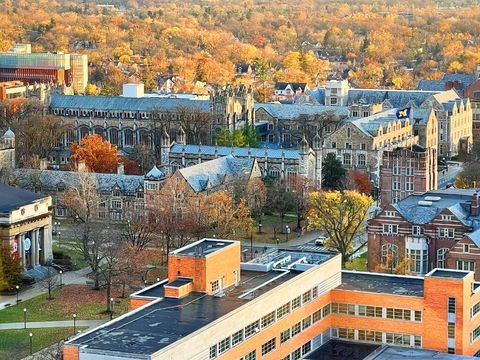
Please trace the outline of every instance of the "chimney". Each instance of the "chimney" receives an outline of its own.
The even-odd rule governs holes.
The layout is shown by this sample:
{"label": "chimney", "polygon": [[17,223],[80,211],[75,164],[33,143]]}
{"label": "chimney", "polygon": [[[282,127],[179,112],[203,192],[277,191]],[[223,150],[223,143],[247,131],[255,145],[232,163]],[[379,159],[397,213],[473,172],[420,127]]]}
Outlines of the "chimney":
{"label": "chimney", "polygon": [[117,165],[117,174],[119,175],[123,175],[125,174],[124,163],[123,164],[122,162]]}
{"label": "chimney", "polygon": [[479,201],[477,192],[476,192],[472,195],[472,199],[470,207],[470,212],[472,217],[475,217],[479,215]]}

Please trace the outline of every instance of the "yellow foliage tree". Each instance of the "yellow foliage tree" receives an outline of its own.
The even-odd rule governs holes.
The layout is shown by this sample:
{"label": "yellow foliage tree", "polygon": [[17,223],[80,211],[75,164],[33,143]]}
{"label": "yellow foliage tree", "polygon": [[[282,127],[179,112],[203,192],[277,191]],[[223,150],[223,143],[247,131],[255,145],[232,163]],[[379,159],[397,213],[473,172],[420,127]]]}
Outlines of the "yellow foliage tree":
{"label": "yellow foliage tree", "polygon": [[344,267],[346,262],[365,245],[366,240],[361,240],[357,243],[360,234],[365,231],[366,220],[372,200],[371,196],[362,194],[356,191],[348,190],[343,191],[328,191],[312,192],[310,195],[310,207],[308,211],[312,227],[320,229],[327,236],[326,246],[336,250],[342,255],[342,266]]}

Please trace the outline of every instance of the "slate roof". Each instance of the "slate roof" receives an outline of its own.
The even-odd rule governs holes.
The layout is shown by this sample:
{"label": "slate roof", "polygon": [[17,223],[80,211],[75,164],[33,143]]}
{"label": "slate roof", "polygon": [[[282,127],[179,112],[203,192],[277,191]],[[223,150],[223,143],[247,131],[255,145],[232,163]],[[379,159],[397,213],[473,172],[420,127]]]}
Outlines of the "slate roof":
{"label": "slate roof", "polygon": [[458,91],[462,94],[465,89],[469,86],[476,81],[475,74],[456,73],[448,74],[448,73],[443,75],[442,79],[438,80],[420,80],[417,86],[417,90],[436,91],[444,91],[446,87],[447,82],[451,81],[452,82],[458,81],[460,85]]}
{"label": "slate roof", "polygon": [[396,113],[397,109],[390,109],[367,117],[350,120],[350,122],[366,134],[370,136],[376,136],[379,128],[382,126],[386,126],[389,122],[395,121],[397,120]]}
{"label": "slate roof", "polygon": [[185,168],[178,170],[180,173],[195,192],[200,192],[220,186],[225,183],[232,180],[232,178],[240,179],[244,179],[249,177],[252,171],[253,165],[255,160],[247,158],[237,158],[231,155],[218,158]]}
{"label": "slate roof", "polygon": [[189,145],[173,144],[170,150],[170,154],[180,154],[184,153],[189,155],[198,154],[223,156],[232,155],[236,157],[246,157],[250,156],[256,158],[271,158],[280,159],[283,157],[288,160],[298,160],[300,157],[299,151],[295,149],[280,149],[258,148],[250,148],[232,147],[220,146],[198,145]]}
{"label": "slate roof", "polygon": [[411,114],[410,118],[412,126],[413,125],[426,125],[427,122],[433,109],[431,108],[426,108],[428,109],[422,108],[412,108],[411,110]]}
{"label": "slate roof", "polygon": [[120,97],[92,96],[64,95],[59,95],[55,94],[51,96],[50,108],[60,108],[87,109],[105,111],[113,110],[124,111],[142,111],[147,112],[157,108],[164,110],[175,110],[180,106],[195,108],[206,111],[210,111],[210,101],[206,100],[194,100],[178,98],[151,97],[133,98]]}
{"label": "slate roof", "polygon": [[[40,182],[42,189],[56,191],[59,186],[67,188],[77,187],[80,181],[82,173],[71,171],[43,170],[28,169],[15,169],[14,176],[17,180],[18,185],[24,188],[31,188],[37,180]],[[106,174],[100,173],[86,173],[85,175],[93,178],[101,193],[110,193],[114,187],[118,187],[124,194],[135,194],[139,189],[143,189],[143,185],[144,177],[136,175]]]}
{"label": "slate roof", "polygon": [[308,94],[312,96],[319,104],[324,105],[325,103],[325,88],[313,88],[315,89],[310,89],[308,92]]}
{"label": "slate roof", "polygon": [[145,178],[148,180],[157,180],[165,178],[165,174],[155,166],[145,175]]}
{"label": "slate roof", "polygon": [[469,233],[464,234],[471,239],[475,244],[476,246],[480,248],[480,229],[479,229],[475,231],[470,233]]}
{"label": "slate roof", "polygon": [[310,115],[320,114],[328,112],[332,112],[338,116],[348,116],[349,112],[347,107],[333,106],[316,105],[304,104],[286,104],[264,103],[255,103],[255,111],[262,108],[273,117],[279,119],[293,120],[297,118],[302,114]]}
{"label": "slate roof", "polygon": [[358,89],[350,89],[348,103],[350,105],[354,103],[361,104],[372,104],[381,103],[388,101],[393,107],[400,108],[407,106],[412,101],[418,108],[428,97],[437,93],[432,91],[404,90],[398,90]]}
{"label": "slate roof", "polygon": [[27,190],[21,189],[6,185],[0,183],[0,213],[7,213],[17,209],[22,206],[30,204],[40,199],[47,197],[46,195],[39,194],[31,192]]}
{"label": "slate roof", "polygon": [[[476,189],[460,189],[451,188],[447,189],[430,191],[419,195],[412,195],[392,205],[406,220],[413,224],[426,224],[433,220],[436,216],[445,209],[449,209],[463,224],[474,228],[478,228],[480,221],[480,216],[472,217],[470,214],[470,203],[472,196],[476,191]],[[439,201],[432,201],[431,206],[423,206],[418,204],[419,201],[424,201],[427,196],[434,197],[440,197]]]}

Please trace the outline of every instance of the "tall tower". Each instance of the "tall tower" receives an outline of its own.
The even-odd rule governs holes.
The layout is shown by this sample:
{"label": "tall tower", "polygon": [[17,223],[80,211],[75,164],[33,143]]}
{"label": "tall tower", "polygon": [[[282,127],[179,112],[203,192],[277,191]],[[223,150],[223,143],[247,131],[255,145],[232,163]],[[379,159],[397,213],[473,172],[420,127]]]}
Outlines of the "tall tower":
{"label": "tall tower", "polygon": [[299,153],[300,157],[299,162],[299,174],[300,176],[309,177],[309,145],[307,140],[306,139],[305,135],[303,135],[303,137],[299,144]]}
{"label": "tall tower", "polygon": [[186,134],[184,130],[183,126],[181,126],[179,131],[177,135],[177,143],[182,145],[186,145]]}
{"label": "tall tower", "polygon": [[168,167],[169,163],[169,155],[171,143],[170,141],[170,137],[167,131],[165,129],[164,131],[161,138],[161,165],[167,167]]}
{"label": "tall tower", "polygon": [[318,187],[321,187],[322,179],[322,139],[317,132],[313,139],[313,150],[315,154],[315,181]]}

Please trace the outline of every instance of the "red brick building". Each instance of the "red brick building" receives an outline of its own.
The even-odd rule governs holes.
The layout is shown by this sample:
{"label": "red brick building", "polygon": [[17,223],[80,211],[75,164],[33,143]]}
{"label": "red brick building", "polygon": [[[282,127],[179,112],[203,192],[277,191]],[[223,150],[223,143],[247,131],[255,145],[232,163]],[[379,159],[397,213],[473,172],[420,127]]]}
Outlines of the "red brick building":
{"label": "red brick building", "polygon": [[[368,266],[370,270],[376,269],[380,265],[385,265],[393,258],[389,266],[395,267],[405,257],[409,259],[409,269],[411,273],[419,275],[427,273],[436,268],[463,269],[474,270],[478,268],[475,261],[480,252],[476,243],[479,236],[476,231],[480,228],[479,199],[475,189],[457,189],[451,188],[444,190],[436,190],[417,195],[411,195],[396,203],[385,206],[379,214],[368,222]],[[480,275],[475,277],[480,280]]]}
{"label": "red brick building", "polygon": [[396,148],[390,151],[383,151],[382,164],[380,168],[380,186],[379,190],[380,196],[380,206],[385,206],[389,204],[398,202],[406,197],[415,193],[423,193],[437,188],[437,158],[436,149],[432,148],[425,148],[418,145],[414,145],[408,148],[402,147]]}

